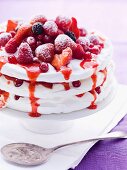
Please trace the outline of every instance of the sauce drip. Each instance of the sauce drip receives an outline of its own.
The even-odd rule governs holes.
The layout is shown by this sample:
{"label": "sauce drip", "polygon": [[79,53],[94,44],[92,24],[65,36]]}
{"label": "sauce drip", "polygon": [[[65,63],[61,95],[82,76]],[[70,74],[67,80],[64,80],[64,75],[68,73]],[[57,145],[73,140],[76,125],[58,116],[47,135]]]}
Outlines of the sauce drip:
{"label": "sauce drip", "polygon": [[40,68],[39,70],[38,64],[33,64],[35,65],[30,66],[32,65],[26,66],[22,66],[26,71],[30,82],[29,83],[29,98],[31,105],[31,112],[28,114],[32,117],[37,117],[41,116],[41,114],[37,112],[39,104],[37,102],[39,99],[35,97],[35,87],[36,81],[40,73]]}
{"label": "sauce drip", "polygon": [[5,105],[9,97],[9,93],[5,91],[1,90],[0,91],[0,97],[2,94],[3,98],[4,99],[0,100],[0,108],[3,108]]}
{"label": "sauce drip", "polygon": [[100,73],[101,71],[104,75],[104,78],[102,84],[101,85],[102,87],[105,82],[107,78],[107,69],[105,68],[104,70],[100,70]]}
{"label": "sauce drip", "polygon": [[64,82],[62,83],[64,87],[64,88],[66,91],[70,89],[69,83]]}
{"label": "sauce drip", "polygon": [[98,64],[95,60],[90,60],[88,61],[84,60],[82,61],[81,61],[80,65],[83,69],[90,68],[95,68],[99,65]]}
{"label": "sauce drip", "polygon": [[90,109],[96,109],[97,108],[97,104],[96,106],[95,102],[97,98],[96,93],[94,90],[89,92],[93,95],[94,99],[91,103],[91,105],[87,108]]}
{"label": "sauce drip", "polygon": [[97,79],[96,70],[95,70],[94,74],[91,76],[93,84],[92,86],[92,90],[90,92],[93,96],[94,100],[92,101],[90,106],[87,108],[92,109],[96,109],[97,107],[97,105],[95,103],[97,96],[95,91]]}
{"label": "sauce drip", "polygon": [[61,73],[63,74],[65,80],[69,80],[70,76],[72,72],[73,71],[69,68],[66,67],[61,69]]}

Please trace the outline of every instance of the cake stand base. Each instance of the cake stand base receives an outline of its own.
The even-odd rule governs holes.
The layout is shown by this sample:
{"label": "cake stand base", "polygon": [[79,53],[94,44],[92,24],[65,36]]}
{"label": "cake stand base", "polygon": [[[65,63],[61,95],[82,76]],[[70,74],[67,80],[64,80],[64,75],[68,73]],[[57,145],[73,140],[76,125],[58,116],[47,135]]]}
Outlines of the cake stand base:
{"label": "cake stand base", "polygon": [[48,134],[46,135],[51,134],[53,134],[63,132],[66,130],[67,130],[73,127],[75,121],[71,120],[72,121],[65,121],[49,120],[45,120],[41,121],[43,120],[29,119],[22,119],[21,121],[20,119],[21,125],[23,125],[24,128],[35,133]]}

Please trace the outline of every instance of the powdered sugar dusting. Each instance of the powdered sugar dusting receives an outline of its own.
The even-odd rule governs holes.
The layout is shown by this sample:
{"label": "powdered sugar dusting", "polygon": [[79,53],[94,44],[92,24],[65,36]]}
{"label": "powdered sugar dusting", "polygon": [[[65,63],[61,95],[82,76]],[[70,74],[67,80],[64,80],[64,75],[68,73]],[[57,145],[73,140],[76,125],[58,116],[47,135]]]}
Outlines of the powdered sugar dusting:
{"label": "powdered sugar dusting", "polygon": [[45,22],[45,24],[43,26],[43,27],[45,31],[48,35],[53,36],[57,34],[58,28],[57,24],[53,21],[49,21]]}

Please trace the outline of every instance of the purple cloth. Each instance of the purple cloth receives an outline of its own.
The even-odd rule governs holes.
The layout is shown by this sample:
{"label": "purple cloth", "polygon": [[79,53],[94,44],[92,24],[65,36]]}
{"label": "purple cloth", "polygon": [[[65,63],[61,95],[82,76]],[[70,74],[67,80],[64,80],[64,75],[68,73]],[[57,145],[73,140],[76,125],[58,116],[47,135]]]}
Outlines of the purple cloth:
{"label": "purple cloth", "polygon": [[[28,19],[32,16],[36,14],[43,14],[49,17],[49,18],[53,18],[59,14],[74,16],[78,19],[80,24],[87,28],[94,28],[105,34],[113,41],[114,47],[114,60],[116,64],[116,69],[115,74],[118,80],[118,82],[122,83],[127,84],[127,22],[126,18],[127,14],[127,0],[115,0],[117,1],[109,0],[84,0],[86,1],[80,0],[54,0],[56,1],[48,0],[24,0],[20,1],[14,0],[0,0],[0,22],[10,18],[23,18]],[[75,170],[127,170],[127,140],[116,140],[114,141],[105,141],[99,142],[93,146]],[[127,128],[127,115],[113,130],[121,130],[119,129],[126,130]]]}

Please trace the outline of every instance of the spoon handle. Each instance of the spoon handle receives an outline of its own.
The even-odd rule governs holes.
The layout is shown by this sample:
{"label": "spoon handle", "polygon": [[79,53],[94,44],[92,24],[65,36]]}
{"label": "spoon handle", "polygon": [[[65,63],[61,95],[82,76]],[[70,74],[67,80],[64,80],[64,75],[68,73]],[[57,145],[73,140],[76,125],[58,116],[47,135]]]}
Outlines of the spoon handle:
{"label": "spoon handle", "polygon": [[101,140],[107,140],[114,139],[123,138],[127,138],[127,133],[122,131],[114,131],[116,132],[112,132],[105,134],[95,137],[83,140],[69,143],[65,144],[59,145],[53,148],[55,150],[56,150],[63,147],[72,145],[76,144],[80,144],[86,142],[91,142]]}

